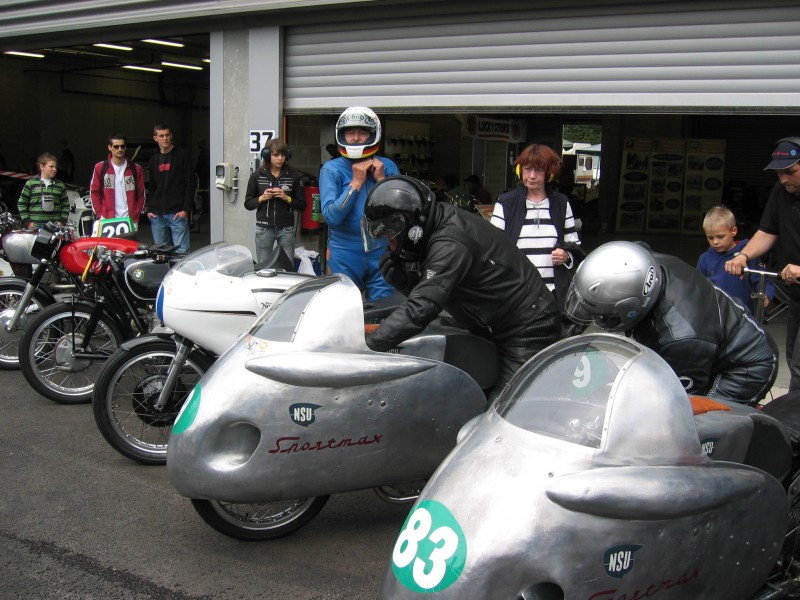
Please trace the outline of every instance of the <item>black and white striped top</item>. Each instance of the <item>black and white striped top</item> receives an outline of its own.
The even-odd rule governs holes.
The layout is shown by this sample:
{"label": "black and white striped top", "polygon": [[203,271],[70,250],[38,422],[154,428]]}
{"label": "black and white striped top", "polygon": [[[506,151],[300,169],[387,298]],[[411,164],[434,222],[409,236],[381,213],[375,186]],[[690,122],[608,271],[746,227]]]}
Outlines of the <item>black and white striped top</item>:
{"label": "black and white striped top", "polygon": [[[548,288],[553,291],[555,287],[555,276],[551,253],[558,240],[557,230],[553,224],[550,213],[550,200],[546,198],[537,204],[526,198],[526,216],[516,245],[523,251],[531,262],[538,270]],[[580,243],[571,206],[567,203],[564,227],[564,242]],[[502,203],[496,202],[490,222],[501,229],[505,230],[505,221]]]}

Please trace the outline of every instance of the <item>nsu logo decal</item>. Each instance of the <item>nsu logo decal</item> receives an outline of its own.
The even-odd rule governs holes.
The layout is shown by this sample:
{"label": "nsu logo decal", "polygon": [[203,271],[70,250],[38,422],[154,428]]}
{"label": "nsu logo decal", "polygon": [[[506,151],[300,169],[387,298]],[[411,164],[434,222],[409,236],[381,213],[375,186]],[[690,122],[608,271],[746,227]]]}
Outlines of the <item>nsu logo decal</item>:
{"label": "nsu logo decal", "polygon": [[316,410],[322,406],[308,403],[297,403],[289,406],[289,411],[290,417],[293,422],[304,427],[307,427],[314,423],[316,419]]}
{"label": "nsu logo decal", "polygon": [[630,544],[628,545],[622,545],[611,548],[606,551],[604,555],[604,566],[607,574],[611,577],[621,579],[633,569],[633,554],[644,546],[640,545]]}
{"label": "nsu logo decal", "polygon": [[705,456],[713,457],[714,449],[715,451],[716,444],[719,440],[719,438],[708,438],[701,440],[701,453]]}

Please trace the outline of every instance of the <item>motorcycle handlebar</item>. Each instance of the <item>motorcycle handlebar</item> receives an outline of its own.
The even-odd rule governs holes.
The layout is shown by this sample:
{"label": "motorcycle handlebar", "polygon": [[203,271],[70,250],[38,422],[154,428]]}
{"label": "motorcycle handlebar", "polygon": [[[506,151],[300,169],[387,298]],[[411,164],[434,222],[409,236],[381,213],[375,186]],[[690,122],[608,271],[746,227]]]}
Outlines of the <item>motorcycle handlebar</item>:
{"label": "motorcycle handlebar", "polygon": [[767,270],[752,269],[748,267],[743,267],[743,273],[752,275],[756,275],[769,278],[780,279],[782,275],[778,272],[766,271]]}

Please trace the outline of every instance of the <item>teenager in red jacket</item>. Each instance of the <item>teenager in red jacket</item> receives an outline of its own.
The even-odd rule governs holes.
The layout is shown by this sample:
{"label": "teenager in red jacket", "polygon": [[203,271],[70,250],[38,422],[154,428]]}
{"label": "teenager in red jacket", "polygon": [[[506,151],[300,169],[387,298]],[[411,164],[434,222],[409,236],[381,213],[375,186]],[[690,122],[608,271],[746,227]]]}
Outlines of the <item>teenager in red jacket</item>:
{"label": "teenager in red jacket", "polygon": [[113,134],[108,137],[108,158],[96,164],[93,170],[90,186],[90,193],[93,207],[98,219],[120,217],[130,217],[136,229],[145,203],[145,183],[143,170],[140,166],[126,160],[126,143],[123,135]]}

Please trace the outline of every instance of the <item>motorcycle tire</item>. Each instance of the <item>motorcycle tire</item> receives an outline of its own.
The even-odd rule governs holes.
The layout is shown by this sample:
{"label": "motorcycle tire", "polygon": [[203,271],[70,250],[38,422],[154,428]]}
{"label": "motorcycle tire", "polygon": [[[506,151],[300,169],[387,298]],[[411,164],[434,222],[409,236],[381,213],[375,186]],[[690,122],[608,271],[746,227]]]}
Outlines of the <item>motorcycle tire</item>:
{"label": "motorcycle tire", "polygon": [[[104,361],[80,359],[72,356],[72,349],[83,342],[82,332],[90,317],[93,305],[86,303],[57,303],[43,309],[31,319],[20,340],[20,367],[28,383],[38,392],[49,399],[62,404],[90,403],[94,386]],[[111,355],[125,339],[120,328],[109,314],[102,313],[90,341],[89,349],[93,352]]]}
{"label": "motorcycle tire", "polygon": [[167,445],[173,424],[185,400],[199,379],[210,367],[213,361],[210,357],[202,352],[195,351],[190,353],[166,405],[158,412],[154,407],[166,379],[168,369],[175,359],[176,345],[173,340],[158,339],[141,344],[129,350],[122,348],[116,351],[103,366],[96,381],[92,401],[95,420],[102,435],[111,446],[125,457],[146,465],[166,464]]}
{"label": "motorcycle tire", "polygon": [[5,325],[11,318],[25,290],[25,285],[20,283],[4,282],[0,281],[0,369],[6,370],[19,369],[19,343],[24,330],[33,315],[52,303],[45,293],[35,292],[30,304],[17,323],[13,330],[8,330]]}
{"label": "motorcycle tire", "polygon": [[214,500],[191,499],[196,511],[205,522],[220,533],[244,541],[266,541],[286,536],[300,529],[317,515],[329,499],[328,495],[280,502],[262,503],[232,503]]}

